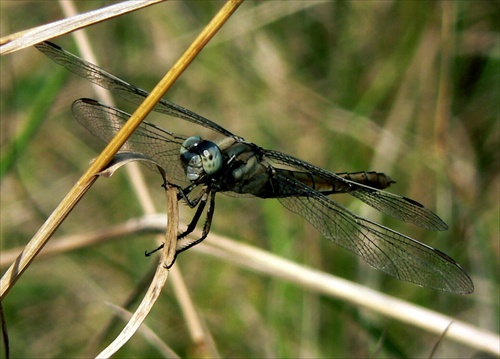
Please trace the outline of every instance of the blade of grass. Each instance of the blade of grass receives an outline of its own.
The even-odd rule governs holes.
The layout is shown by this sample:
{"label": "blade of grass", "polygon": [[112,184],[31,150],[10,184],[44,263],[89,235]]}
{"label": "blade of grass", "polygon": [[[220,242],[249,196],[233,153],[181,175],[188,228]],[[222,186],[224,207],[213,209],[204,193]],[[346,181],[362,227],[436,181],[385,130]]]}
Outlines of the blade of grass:
{"label": "blade of grass", "polygon": [[5,318],[5,315],[2,302],[0,302],[0,317],[2,332],[2,340],[4,348],[4,353],[6,358],[10,358],[10,347],[8,334],[8,330]]}
{"label": "blade of grass", "polygon": [[[163,340],[149,327],[146,325],[142,325],[139,331],[143,336],[149,342],[166,358],[176,358],[180,359],[181,357],[176,354],[169,346],[165,344]],[[124,309],[118,306],[109,303],[109,305],[117,314],[121,318],[127,320],[133,315]]]}
{"label": "blade of grass", "polygon": [[445,338],[448,331],[453,322],[450,322],[448,326],[443,330],[443,332],[437,341],[432,349],[432,350],[428,357],[429,359],[434,358],[434,357],[439,346]]}
{"label": "blade of grass", "polygon": [[20,50],[46,40],[95,24],[127,13],[133,11],[161,2],[166,0],[143,0],[141,1],[126,1],[103,8],[54,22],[41,26],[32,29],[26,30],[0,38],[0,55],[3,55]]}
{"label": "blade of grass", "polygon": [[167,188],[167,215],[168,221],[165,245],[162,250],[160,260],[155,275],[147,292],[139,306],[122,331],[109,346],[100,353],[96,358],[108,358],[119,350],[135,333],[139,328],[151,310],[154,304],[158,298],[167,279],[169,271],[166,267],[166,263],[171,263],[175,255],[177,239],[179,214],[178,213],[177,192],[173,187]]}
{"label": "blade of grass", "polygon": [[233,0],[227,2],[167,73],[144,101],[96,159],[42,226],[9,269],[5,273],[0,281],[0,300],[2,300],[62,222],[94,182],[97,178],[96,174],[103,170],[108,163],[123,145],[136,128],[152,109],[197,55],[239,6],[243,0]]}

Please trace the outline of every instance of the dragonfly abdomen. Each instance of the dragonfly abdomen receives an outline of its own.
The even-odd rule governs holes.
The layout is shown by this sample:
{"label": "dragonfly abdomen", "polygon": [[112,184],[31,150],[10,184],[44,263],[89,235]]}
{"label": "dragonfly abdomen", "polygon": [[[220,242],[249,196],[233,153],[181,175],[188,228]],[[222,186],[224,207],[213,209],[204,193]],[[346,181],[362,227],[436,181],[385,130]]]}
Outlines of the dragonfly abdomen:
{"label": "dragonfly abdomen", "polygon": [[382,190],[388,187],[393,183],[397,183],[388,176],[383,173],[372,171],[361,171],[359,172],[348,173],[346,172],[340,173],[336,173],[336,175],[351,181],[368,186],[374,188]]}
{"label": "dragonfly abdomen", "polygon": [[[319,175],[314,175],[309,172],[302,172],[286,170],[281,170],[279,171],[287,177],[292,178],[304,184],[325,195],[350,192],[352,189],[347,182],[334,181]],[[383,173],[380,173],[373,171],[368,172],[364,171],[348,173],[347,172],[337,173],[338,176],[348,180],[354,182],[378,189],[385,189],[392,183],[396,182]]]}

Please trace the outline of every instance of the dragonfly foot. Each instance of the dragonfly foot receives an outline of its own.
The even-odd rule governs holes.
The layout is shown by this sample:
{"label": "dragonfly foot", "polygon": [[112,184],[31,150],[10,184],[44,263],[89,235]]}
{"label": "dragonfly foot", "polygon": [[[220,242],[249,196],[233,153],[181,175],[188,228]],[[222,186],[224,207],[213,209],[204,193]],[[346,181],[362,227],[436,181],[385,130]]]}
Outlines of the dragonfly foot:
{"label": "dragonfly foot", "polygon": [[145,253],[146,258],[147,257],[163,248],[164,247],[164,243],[162,243],[159,247],[151,251],[147,251],[146,249]]}

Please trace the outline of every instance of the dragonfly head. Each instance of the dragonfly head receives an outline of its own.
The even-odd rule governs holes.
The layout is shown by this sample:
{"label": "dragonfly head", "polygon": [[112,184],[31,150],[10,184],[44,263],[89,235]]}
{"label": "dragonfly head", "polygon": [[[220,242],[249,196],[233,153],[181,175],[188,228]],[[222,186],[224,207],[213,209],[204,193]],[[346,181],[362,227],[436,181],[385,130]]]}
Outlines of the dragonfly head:
{"label": "dragonfly head", "polygon": [[187,178],[191,181],[195,181],[201,178],[205,174],[212,175],[218,172],[222,167],[223,156],[218,146],[214,142],[203,140],[198,136],[193,136],[186,139],[182,145],[180,151],[180,157],[185,169]]}

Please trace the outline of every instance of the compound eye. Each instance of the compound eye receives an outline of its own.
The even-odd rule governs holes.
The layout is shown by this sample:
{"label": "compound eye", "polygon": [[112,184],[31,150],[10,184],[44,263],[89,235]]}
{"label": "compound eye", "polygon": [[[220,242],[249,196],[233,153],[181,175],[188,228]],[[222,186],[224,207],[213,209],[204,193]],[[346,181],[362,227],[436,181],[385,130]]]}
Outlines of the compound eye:
{"label": "compound eye", "polygon": [[222,167],[223,156],[219,148],[215,143],[208,141],[203,141],[198,147],[200,155],[202,160],[204,172],[209,175],[214,174],[219,171]]}
{"label": "compound eye", "polygon": [[180,153],[182,154],[188,151],[191,151],[202,142],[201,138],[198,136],[191,136],[184,141],[180,149]]}

